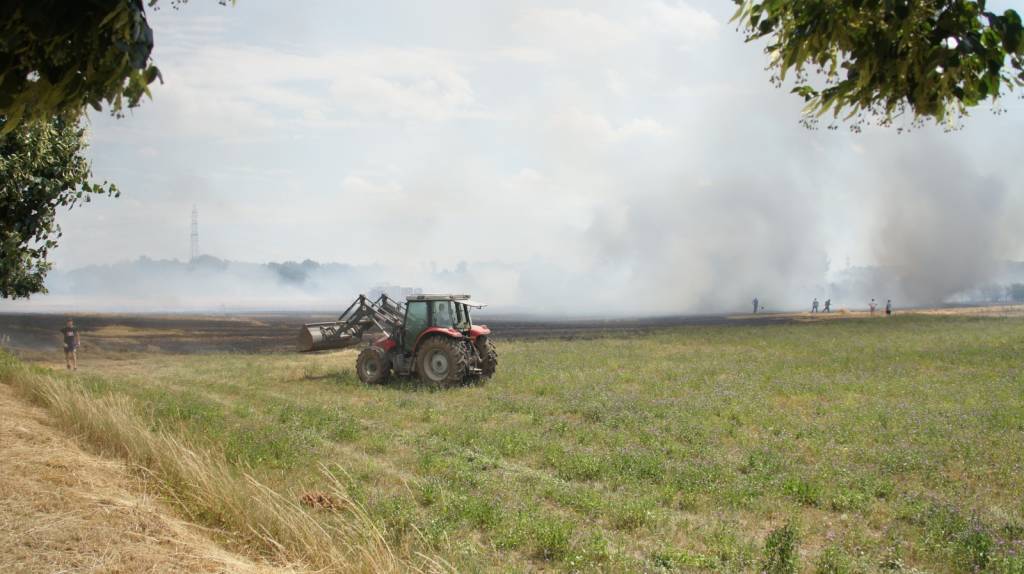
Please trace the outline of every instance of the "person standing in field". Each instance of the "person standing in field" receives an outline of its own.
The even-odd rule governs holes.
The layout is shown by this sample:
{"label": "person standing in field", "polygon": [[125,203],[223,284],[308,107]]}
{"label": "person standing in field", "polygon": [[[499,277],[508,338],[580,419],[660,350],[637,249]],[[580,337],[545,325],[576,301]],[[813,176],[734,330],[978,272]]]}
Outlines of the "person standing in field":
{"label": "person standing in field", "polygon": [[753,312],[754,314],[758,313],[759,305],[759,301],[757,297],[756,297],[752,300],[753,308]]}
{"label": "person standing in field", "polygon": [[78,329],[75,327],[72,319],[68,319],[64,328],[60,330],[63,336],[65,358],[67,369],[72,370],[77,370],[77,350],[80,345],[80,338]]}
{"label": "person standing in field", "polygon": [[819,309],[819,302],[817,298],[814,298],[812,304],[811,312],[814,313],[818,313]]}
{"label": "person standing in field", "polygon": [[891,316],[892,314],[892,303],[891,299],[888,299],[885,308],[885,312],[887,316]]}
{"label": "person standing in field", "polygon": [[831,301],[829,297],[824,303],[823,312],[828,313],[830,313],[830,309]]}
{"label": "person standing in field", "polygon": [[877,305],[877,304],[874,298],[872,298],[869,304],[869,310],[871,315],[873,315],[876,309]]}

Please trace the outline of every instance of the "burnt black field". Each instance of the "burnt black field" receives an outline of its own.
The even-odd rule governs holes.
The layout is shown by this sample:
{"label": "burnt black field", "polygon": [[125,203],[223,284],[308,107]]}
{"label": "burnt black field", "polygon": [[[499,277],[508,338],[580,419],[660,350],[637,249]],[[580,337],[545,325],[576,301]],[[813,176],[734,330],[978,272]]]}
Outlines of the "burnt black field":
{"label": "burnt black field", "polygon": [[[189,314],[89,314],[71,315],[82,334],[84,349],[92,348],[108,352],[214,353],[219,352],[291,352],[294,348],[296,335],[304,323],[335,320],[335,315],[294,313],[257,313],[252,314],[195,315]],[[734,316],[718,315],[604,319],[596,318],[579,319],[505,316],[480,316],[476,322],[489,325],[495,339],[582,339],[622,335],[637,335],[686,325],[769,324],[794,321],[793,315]],[[16,351],[43,351],[60,348],[59,330],[69,315],[50,313],[0,314],[0,336],[5,346]]]}

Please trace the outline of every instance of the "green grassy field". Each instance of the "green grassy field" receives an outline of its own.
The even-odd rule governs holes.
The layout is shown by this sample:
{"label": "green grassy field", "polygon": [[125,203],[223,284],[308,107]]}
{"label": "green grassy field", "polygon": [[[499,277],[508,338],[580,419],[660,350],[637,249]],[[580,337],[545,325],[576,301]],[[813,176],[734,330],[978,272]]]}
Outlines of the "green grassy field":
{"label": "green grassy field", "polygon": [[627,339],[504,341],[498,375],[483,386],[440,389],[409,383],[367,388],[354,376],[354,351],[323,355],[127,354],[84,363],[88,370],[58,376],[97,395],[126,395],[153,430],[168,431],[216,454],[291,499],[328,487],[323,464],[380,526],[393,547],[438,556],[460,570],[650,571],[953,572],[1024,572],[1024,319],[903,316],[784,325],[685,327]]}

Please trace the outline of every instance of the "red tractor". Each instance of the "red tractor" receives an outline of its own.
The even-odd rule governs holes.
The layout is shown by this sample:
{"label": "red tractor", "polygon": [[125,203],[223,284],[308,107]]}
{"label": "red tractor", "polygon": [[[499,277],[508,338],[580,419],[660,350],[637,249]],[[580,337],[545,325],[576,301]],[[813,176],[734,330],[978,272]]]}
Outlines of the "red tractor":
{"label": "red tractor", "polygon": [[455,384],[492,377],[497,367],[497,351],[489,339],[490,331],[485,325],[473,325],[470,310],[482,308],[484,304],[472,301],[469,295],[443,294],[409,296],[404,304],[383,295],[373,302],[362,295],[334,322],[304,325],[298,337],[298,351],[304,352],[346,348],[359,344],[366,333],[377,332],[380,336],[359,354],[356,364],[357,375],[365,384],[384,384],[391,375],[408,376],[416,375],[425,384]]}

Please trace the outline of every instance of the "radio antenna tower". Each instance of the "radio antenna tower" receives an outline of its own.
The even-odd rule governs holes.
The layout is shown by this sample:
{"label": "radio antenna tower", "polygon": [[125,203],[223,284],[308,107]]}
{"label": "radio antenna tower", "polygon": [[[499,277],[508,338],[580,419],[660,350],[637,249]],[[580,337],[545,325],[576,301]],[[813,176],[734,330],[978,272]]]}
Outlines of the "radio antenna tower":
{"label": "radio antenna tower", "polygon": [[190,257],[190,261],[194,262],[200,256],[199,243],[198,218],[198,209],[194,204],[191,216],[191,234]]}

